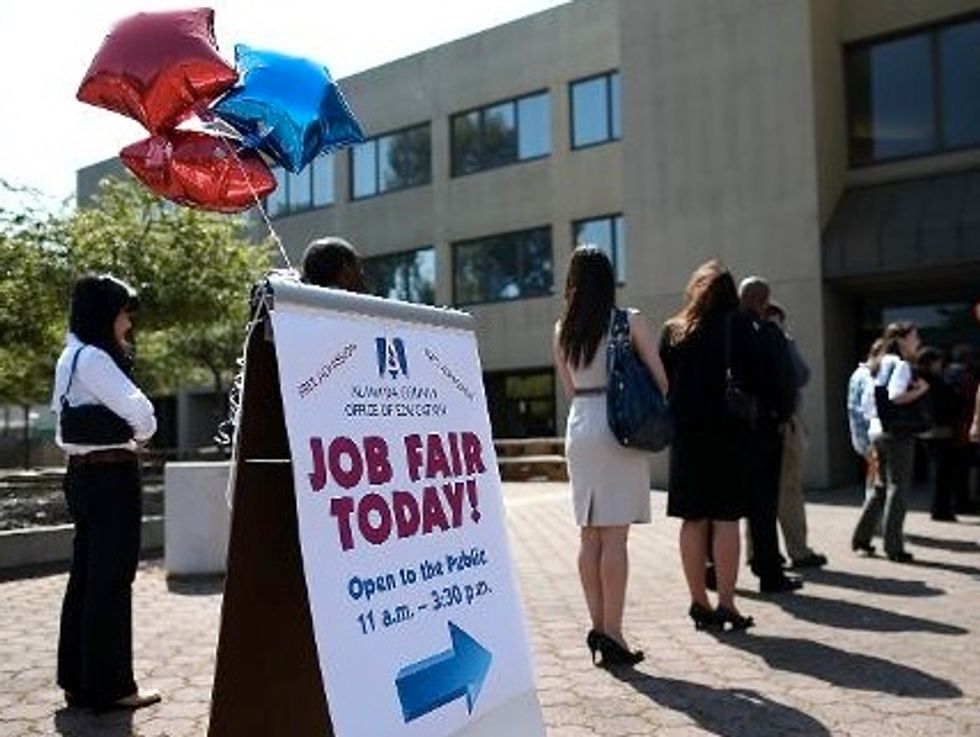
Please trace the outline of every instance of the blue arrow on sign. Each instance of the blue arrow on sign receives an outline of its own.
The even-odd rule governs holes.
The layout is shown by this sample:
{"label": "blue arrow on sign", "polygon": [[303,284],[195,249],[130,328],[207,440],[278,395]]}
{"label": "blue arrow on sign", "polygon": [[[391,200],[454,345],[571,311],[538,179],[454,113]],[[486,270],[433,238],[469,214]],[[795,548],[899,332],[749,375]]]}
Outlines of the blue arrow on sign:
{"label": "blue arrow on sign", "polygon": [[453,622],[448,622],[452,645],[450,649],[403,668],[398,672],[395,681],[405,723],[410,722],[462,696],[466,695],[468,711],[471,713],[492,661],[492,654]]}

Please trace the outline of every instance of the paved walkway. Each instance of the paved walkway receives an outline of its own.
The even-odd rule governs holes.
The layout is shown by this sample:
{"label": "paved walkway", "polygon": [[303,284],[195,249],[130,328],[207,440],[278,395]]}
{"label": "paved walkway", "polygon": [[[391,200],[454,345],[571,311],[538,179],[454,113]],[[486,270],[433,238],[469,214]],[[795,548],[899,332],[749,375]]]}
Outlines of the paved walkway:
{"label": "paved walkway", "polygon": [[[634,673],[620,677],[591,666],[583,640],[587,621],[575,571],[577,537],[564,484],[508,484],[506,490],[510,533],[532,638],[539,693],[550,737],[685,736],[847,735],[853,737],[980,735],[980,518],[966,518],[958,524],[934,523],[921,512],[910,513],[906,527],[916,566],[856,557],[847,547],[858,500],[817,496],[809,508],[812,544],[830,555],[832,565],[810,578],[802,593],[764,599],[747,591],[742,608],[759,622],[749,634],[716,637],[695,631],[686,617],[687,596],[678,565],[677,524],[663,516],[664,494],[654,494],[655,524],[634,528],[626,631],[649,655]],[[158,562],[142,567],[137,579],[134,605],[137,678],[165,692],[165,702],[137,713],[100,716],[63,708],[53,681],[58,617],[64,574],[0,583],[0,736],[50,735],[198,737],[205,734],[221,595],[219,583],[198,582],[169,588]],[[754,580],[746,575],[741,582],[748,588]]]}

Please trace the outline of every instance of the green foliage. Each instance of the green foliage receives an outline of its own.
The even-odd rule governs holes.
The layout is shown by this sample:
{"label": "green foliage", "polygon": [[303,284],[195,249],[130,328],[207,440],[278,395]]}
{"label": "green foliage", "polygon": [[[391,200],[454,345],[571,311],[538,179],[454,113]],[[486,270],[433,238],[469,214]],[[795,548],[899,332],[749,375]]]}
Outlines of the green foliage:
{"label": "green foliage", "polygon": [[137,380],[150,393],[163,393],[206,380],[221,392],[233,373],[248,315],[249,286],[269,268],[269,245],[252,243],[245,218],[188,209],[161,201],[134,180],[105,180],[93,206],[57,215],[0,217],[0,402],[47,399],[54,362],[63,343],[67,324],[69,288],[76,278],[87,273],[110,273],[134,285],[140,293],[141,310],[136,320]]}
{"label": "green foliage", "polygon": [[56,252],[51,249],[43,237],[50,222],[44,219],[27,222],[4,220],[0,236],[0,403],[28,404],[44,401],[50,396],[51,372],[63,339],[63,330],[58,327],[65,300],[64,281]]}

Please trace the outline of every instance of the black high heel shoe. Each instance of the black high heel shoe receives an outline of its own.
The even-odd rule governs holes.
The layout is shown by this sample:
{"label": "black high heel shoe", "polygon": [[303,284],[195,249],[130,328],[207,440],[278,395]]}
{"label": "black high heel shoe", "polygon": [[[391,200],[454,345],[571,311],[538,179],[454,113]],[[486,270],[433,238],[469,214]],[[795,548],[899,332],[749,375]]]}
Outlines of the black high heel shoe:
{"label": "black high heel shoe", "polygon": [[688,615],[693,620],[696,630],[714,629],[720,627],[722,623],[719,620],[714,610],[695,602],[690,605]]}
{"label": "black high heel shoe", "polygon": [[592,659],[593,665],[597,665],[597,658],[596,654],[600,647],[601,639],[605,636],[596,629],[592,629],[587,633],[586,640],[587,647],[589,648]]}
{"label": "black high heel shoe", "polygon": [[715,616],[721,628],[724,628],[725,623],[729,623],[732,630],[743,631],[755,625],[754,619],[750,616],[744,616],[734,611],[719,605],[715,611]]}
{"label": "black high heel shoe", "polygon": [[638,650],[630,651],[611,638],[605,635],[600,635],[598,647],[602,654],[602,667],[618,666],[620,665],[633,666],[644,660],[645,656],[642,650]]}
{"label": "black high heel shoe", "polygon": [[869,557],[874,556],[876,551],[875,546],[867,542],[861,543],[863,542],[852,541],[851,547],[854,552],[859,552]]}

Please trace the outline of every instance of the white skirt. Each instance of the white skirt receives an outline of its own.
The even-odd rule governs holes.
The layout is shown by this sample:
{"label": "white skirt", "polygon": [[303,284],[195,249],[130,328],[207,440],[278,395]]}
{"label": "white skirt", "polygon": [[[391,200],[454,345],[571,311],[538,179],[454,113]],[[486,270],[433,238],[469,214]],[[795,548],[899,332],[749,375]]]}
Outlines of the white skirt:
{"label": "white skirt", "polygon": [[618,443],[608,426],[605,394],[574,396],[568,418],[565,445],[576,523],[581,526],[613,526],[649,522],[651,517],[649,453],[625,448]]}

